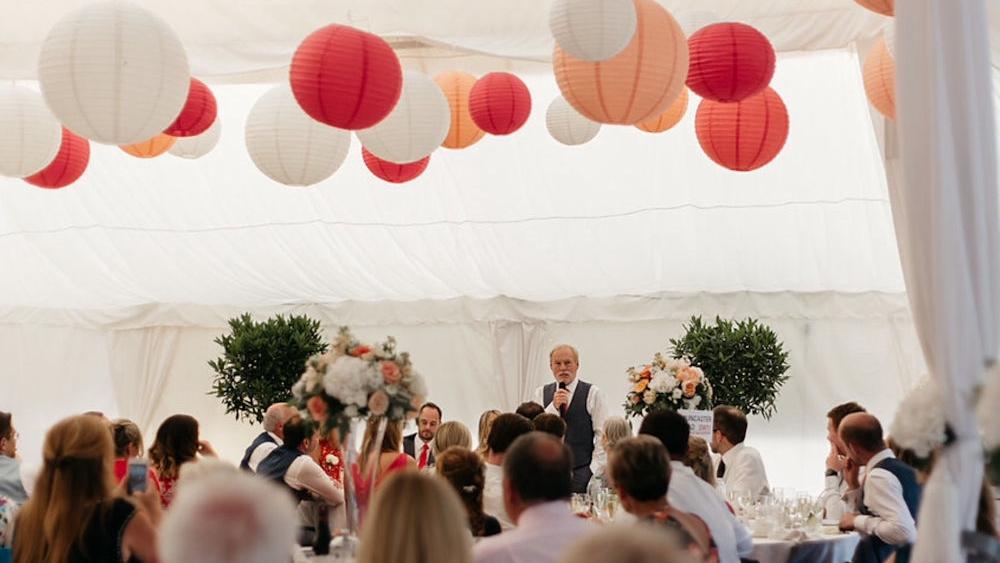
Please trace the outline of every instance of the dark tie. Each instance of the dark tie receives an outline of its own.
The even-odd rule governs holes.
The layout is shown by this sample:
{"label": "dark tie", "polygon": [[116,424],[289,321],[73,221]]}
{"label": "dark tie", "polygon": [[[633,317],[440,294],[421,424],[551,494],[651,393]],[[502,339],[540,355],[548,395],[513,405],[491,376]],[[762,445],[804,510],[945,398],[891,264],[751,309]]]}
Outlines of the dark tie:
{"label": "dark tie", "polygon": [[725,462],[721,459],[717,469],[717,473],[716,477],[722,479],[724,476],[726,468]]}

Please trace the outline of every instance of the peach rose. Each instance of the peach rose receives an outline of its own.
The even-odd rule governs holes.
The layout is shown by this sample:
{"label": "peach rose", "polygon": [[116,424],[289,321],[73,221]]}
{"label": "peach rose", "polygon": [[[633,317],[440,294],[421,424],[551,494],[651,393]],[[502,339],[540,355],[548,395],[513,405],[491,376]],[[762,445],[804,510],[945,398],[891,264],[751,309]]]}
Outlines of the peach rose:
{"label": "peach rose", "polygon": [[399,382],[401,378],[401,373],[397,364],[390,361],[383,361],[380,367],[383,378],[386,384],[395,384]]}
{"label": "peach rose", "polygon": [[687,367],[680,370],[677,375],[677,379],[683,383],[691,382],[698,383],[701,379],[701,372],[699,369],[691,367]]}
{"label": "peach rose", "polygon": [[640,373],[642,378],[651,379],[651,366],[646,365],[648,366],[644,366],[644,370]]}
{"label": "peach rose", "polygon": [[698,383],[696,381],[692,381],[688,380],[683,383],[683,393],[685,397],[689,398],[693,397],[696,393]]}
{"label": "peach rose", "polygon": [[650,380],[646,379],[642,379],[635,384],[633,388],[633,392],[637,393],[641,393],[646,390]]}
{"label": "peach rose", "polygon": [[312,396],[307,402],[307,409],[311,417],[315,420],[320,422],[325,421],[328,415],[328,406],[321,396]]}
{"label": "peach rose", "polygon": [[388,411],[390,400],[387,394],[381,390],[376,390],[369,398],[368,403],[368,407],[372,414],[379,415],[379,416],[383,415]]}

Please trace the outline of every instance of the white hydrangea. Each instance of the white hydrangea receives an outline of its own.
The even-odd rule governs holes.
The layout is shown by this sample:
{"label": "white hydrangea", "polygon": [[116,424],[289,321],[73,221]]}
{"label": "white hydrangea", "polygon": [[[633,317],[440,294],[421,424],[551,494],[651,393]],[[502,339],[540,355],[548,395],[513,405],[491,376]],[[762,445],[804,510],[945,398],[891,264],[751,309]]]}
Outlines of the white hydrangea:
{"label": "white hydrangea", "polygon": [[889,433],[895,443],[901,447],[911,450],[921,458],[929,457],[932,451],[946,442],[946,422],[940,398],[940,393],[936,382],[926,375],[911,389],[900,403]]}
{"label": "white hydrangea", "polygon": [[696,395],[690,400],[691,406],[691,408],[695,408],[700,404],[702,399],[700,395]]}
{"label": "white hydrangea", "polygon": [[346,405],[357,405],[360,409],[367,405],[368,396],[372,388],[371,379],[381,377],[366,361],[350,356],[342,356],[328,366],[324,380],[324,390],[330,395]]}
{"label": "white hydrangea", "polygon": [[672,395],[672,396],[675,400],[680,399],[683,397],[683,393],[682,389],[678,387],[673,390]]}
{"label": "white hydrangea", "polygon": [[643,401],[648,405],[652,405],[656,400],[657,395],[654,391],[650,389],[646,389],[643,395]]}
{"label": "white hydrangea", "polygon": [[302,399],[304,395],[305,385],[304,377],[292,386],[291,392],[293,396],[297,399]]}
{"label": "white hydrangea", "polygon": [[658,372],[652,378],[647,388],[650,389],[657,393],[666,393],[671,391],[676,384],[676,381],[673,377],[666,373]]}

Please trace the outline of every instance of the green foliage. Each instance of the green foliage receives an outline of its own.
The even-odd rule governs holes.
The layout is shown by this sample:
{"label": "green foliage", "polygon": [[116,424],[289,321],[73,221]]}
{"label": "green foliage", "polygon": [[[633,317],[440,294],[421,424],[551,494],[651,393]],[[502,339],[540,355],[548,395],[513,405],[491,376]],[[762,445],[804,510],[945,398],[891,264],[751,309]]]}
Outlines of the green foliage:
{"label": "green foliage", "polygon": [[249,313],[229,320],[230,332],[213,340],[223,348],[223,356],[208,362],[215,372],[212,393],[223,400],[227,414],[236,412],[236,418],[260,423],[268,406],[273,403],[287,401],[291,398],[290,389],[303,373],[307,360],[313,355],[325,352],[327,348],[321,335],[320,323],[305,316],[275,316],[261,323],[255,322]]}
{"label": "green foliage", "polygon": [[759,414],[768,419],[776,412],[774,402],[781,386],[788,378],[785,373],[789,368],[786,353],[773,330],[752,318],[737,322],[716,318],[714,325],[705,324],[700,317],[692,317],[682,338],[670,340],[675,358],[688,358],[692,364],[701,368],[713,387],[715,404],[735,406],[747,414]]}

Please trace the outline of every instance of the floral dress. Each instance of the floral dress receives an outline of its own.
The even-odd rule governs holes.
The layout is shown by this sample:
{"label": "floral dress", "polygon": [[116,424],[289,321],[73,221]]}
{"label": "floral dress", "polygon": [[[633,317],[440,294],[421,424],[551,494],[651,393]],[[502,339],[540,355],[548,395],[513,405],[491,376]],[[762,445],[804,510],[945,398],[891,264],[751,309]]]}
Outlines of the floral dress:
{"label": "floral dress", "polygon": [[17,503],[5,497],[0,497],[0,549],[8,549],[12,547],[14,518],[19,507]]}
{"label": "floral dress", "polygon": [[320,441],[320,448],[319,463],[321,467],[334,483],[343,488],[343,480],[344,460],[343,455],[341,450],[332,446],[326,439]]}

